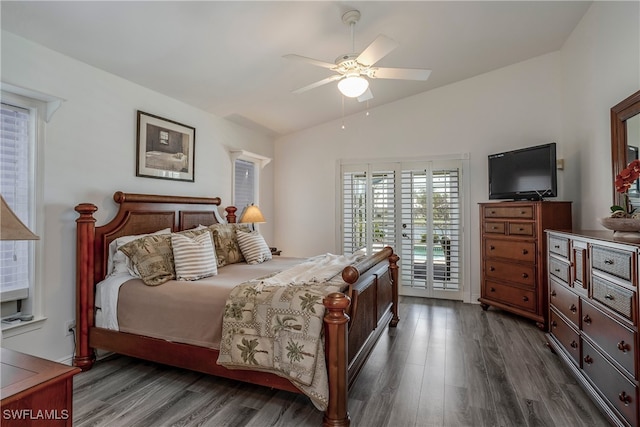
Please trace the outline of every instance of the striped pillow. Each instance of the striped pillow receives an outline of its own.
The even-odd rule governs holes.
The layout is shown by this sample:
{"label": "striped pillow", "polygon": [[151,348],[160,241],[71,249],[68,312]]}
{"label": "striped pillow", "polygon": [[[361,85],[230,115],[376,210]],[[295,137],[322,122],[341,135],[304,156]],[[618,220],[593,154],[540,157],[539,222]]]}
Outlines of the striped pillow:
{"label": "striped pillow", "polygon": [[191,237],[187,235],[175,233],[171,235],[176,276],[176,280],[184,280],[189,281],[196,280],[217,274],[217,263],[210,233],[206,232]]}
{"label": "striped pillow", "polygon": [[261,235],[257,231],[247,232],[238,229],[236,232],[238,244],[245,259],[248,264],[257,264],[272,259],[272,255],[270,249]]}

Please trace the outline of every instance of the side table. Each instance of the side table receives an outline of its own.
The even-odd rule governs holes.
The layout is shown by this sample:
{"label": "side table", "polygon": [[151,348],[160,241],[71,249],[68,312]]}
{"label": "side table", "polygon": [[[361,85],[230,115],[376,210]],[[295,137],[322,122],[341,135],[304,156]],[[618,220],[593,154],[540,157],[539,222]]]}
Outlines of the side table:
{"label": "side table", "polygon": [[35,427],[72,426],[73,376],[81,371],[80,368],[65,365],[8,349],[1,348],[0,359],[1,377],[0,402],[0,424],[4,427],[16,426],[25,427]]}

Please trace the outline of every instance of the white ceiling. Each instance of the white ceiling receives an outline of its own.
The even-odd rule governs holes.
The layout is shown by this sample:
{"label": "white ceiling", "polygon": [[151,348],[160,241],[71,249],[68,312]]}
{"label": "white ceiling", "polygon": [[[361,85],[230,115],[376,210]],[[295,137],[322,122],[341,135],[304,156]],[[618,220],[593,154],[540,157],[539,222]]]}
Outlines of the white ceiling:
{"label": "white ceiling", "polygon": [[[329,62],[351,50],[351,31],[340,19],[344,12],[357,8],[362,15],[355,29],[355,49],[360,52],[381,33],[395,40],[400,46],[376,64],[381,67],[426,68],[433,70],[427,82],[376,79],[370,83],[374,97],[368,105],[374,107],[560,49],[591,3],[576,1],[445,1],[365,1],[361,2],[227,1],[60,2],[56,1],[33,2],[1,0],[1,28],[134,82],[243,125],[274,135],[286,134],[342,117],[342,97],[333,83],[299,94],[290,91],[332,75],[332,71],[302,62],[283,59],[283,55],[293,53]],[[365,110],[367,105],[345,97],[345,115]]]}

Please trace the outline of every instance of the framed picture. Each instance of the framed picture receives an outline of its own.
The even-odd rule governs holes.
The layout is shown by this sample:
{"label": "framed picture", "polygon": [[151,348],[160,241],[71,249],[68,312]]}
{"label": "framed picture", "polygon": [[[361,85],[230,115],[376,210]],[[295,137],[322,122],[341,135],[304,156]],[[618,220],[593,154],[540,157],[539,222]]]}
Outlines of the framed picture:
{"label": "framed picture", "polygon": [[140,111],[137,111],[137,155],[136,176],[194,182],[195,138],[195,128],[170,120]]}

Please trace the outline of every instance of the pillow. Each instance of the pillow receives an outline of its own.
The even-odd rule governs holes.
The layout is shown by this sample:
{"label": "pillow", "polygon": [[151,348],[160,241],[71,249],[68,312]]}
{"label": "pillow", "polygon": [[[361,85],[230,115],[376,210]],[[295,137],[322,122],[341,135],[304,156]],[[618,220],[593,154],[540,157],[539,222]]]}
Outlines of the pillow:
{"label": "pillow", "polygon": [[271,251],[264,239],[257,231],[247,232],[241,230],[237,230],[237,240],[242,253],[245,259],[248,264],[257,264],[272,259]]}
{"label": "pillow", "polygon": [[119,251],[119,248],[132,241],[149,235],[166,234],[171,234],[171,228],[167,228],[150,234],[132,235],[118,237],[109,244],[108,253],[107,272],[107,276],[122,273],[129,271],[130,274],[138,278],[140,276],[134,271],[133,264],[131,261],[123,252]]}
{"label": "pillow", "polygon": [[211,231],[216,253],[217,263],[218,268],[228,264],[243,262],[244,258],[237,241],[236,230],[250,231],[250,226],[246,224],[215,224],[208,227]]}
{"label": "pillow", "polygon": [[196,280],[217,274],[217,263],[214,249],[210,233],[201,233],[193,237],[184,234],[176,233],[171,235],[171,240],[173,251],[175,270],[177,280]]}
{"label": "pillow", "polygon": [[134,240],[122,246],[119,250],[130,258],[139,273],[140,277],[146,285],[153,286],[162,284],[169,280],[175,279],[175,275],[173,257],[173,253],[171,243],[171,235],[162,234],[164,235],[151,235]]}

